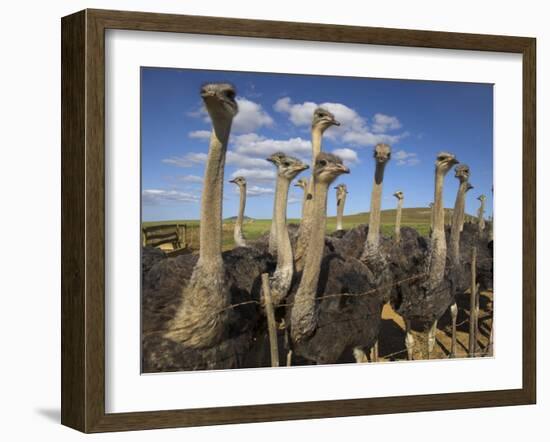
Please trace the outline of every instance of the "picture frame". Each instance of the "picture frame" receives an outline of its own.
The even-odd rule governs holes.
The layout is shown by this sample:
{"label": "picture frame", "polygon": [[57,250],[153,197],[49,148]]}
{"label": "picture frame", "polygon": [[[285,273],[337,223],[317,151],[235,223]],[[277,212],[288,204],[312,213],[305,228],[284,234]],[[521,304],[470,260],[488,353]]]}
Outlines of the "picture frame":
{"label": "picture frame", "polygon": [[[85,433],[302,419],[532,404],[536,403],[536,42],[534,38],[333,25],[101,10],[89,9],[62,18],[62,306],[62,402],[61,423]],[[523,157],[523,200],[522,387],[517,389],[317,401],[120,413],[107,413],[105,407],[106,388],[105,375],[105,199],[107,190],[105,181],[105,32],[109,29],[196,34],[405,47],[483,51],[521,54],[523,71],[522,99]]]}

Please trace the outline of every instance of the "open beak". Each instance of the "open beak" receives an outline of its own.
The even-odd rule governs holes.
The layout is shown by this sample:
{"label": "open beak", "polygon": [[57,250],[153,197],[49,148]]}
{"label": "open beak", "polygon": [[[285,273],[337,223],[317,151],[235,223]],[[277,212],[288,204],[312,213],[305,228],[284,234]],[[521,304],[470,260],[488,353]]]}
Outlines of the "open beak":
{"label": "open beak", "polygon": [[231,179],[233,180],[229,180],[230,183],[236,183],[236,179]]}

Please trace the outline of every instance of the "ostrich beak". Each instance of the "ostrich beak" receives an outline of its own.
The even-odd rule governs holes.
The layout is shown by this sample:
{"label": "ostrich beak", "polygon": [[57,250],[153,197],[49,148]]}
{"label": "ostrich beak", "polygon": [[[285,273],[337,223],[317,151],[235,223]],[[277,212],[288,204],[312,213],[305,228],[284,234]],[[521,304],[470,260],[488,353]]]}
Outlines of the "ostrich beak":
{"label": "ostrich beak", "polygon": [[341,124],[339,121],[335,120],[333,120],[332,123],[334,126],[340,126]]}
{"label": "ostrich beak", "polygon": [[236,183],[236,179],[231,179],[233,180],[229,180],[230,183]]}
{"label": "ostrich beak", "polygon": [[271,164],[275,164],[275,163],[274,159],[270,158],[266,158],[267,161],[273,163]]}
{"label": "ostrich beak", "polygon": [[338,169],[341,173],[348,174],[350,173],[350,169],[344,165],[342,164],[338,164]]}

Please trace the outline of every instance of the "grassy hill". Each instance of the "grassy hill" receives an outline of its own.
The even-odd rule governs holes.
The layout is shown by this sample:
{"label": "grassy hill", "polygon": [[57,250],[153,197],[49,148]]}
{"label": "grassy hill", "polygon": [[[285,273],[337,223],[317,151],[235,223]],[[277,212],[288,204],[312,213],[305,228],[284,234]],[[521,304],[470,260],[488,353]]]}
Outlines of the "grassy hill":
{"label": "grassy hill", "polygon": [[[426,207],[419,207],[417,208],[404,208],[402,214],[402,226],[409,226],[415,228],[423,235],[428,235],[430,227],[431,210]],[[243,229],[245,237],[252,240],[256,239],[270,230],[271,223],[271,219],[256,219],[246,218]],[[185,224],[189,227],[188,232],[188,241],[193,248],[198,248],[199,235],[198,234],[199,220],[162,220],[164,221],[144,222],[143,227],[162,224]],[[392,236],[394,231],[396,210],[383,210],[381,216],[381,225],[382,234],[386,236]],[[235,218],[224,219],[223,228],[224,228],[223,243],[223,247],[225,251],[234,247],[233,234],[233,229]],[[349,229],[361,224],[368,224],[369,220],[369,213],[361,213],[344,216],[344,229]],[[333,232],[336,228],[336,217],[332,216],[327,218],[327,233]],[[452,213],[452,209],[445,209],[446,223],[450,223]],[[300,219],[289,219],[288,223],[299,223]]]}

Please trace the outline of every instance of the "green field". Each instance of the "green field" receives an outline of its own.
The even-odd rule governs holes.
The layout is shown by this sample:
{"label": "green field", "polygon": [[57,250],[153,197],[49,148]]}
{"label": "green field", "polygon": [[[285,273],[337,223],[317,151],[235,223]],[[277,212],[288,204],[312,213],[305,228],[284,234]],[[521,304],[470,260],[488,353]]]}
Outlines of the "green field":
{"label": "green field", "polygon": [[[430,227],[430,217],[431,209],[427,208],[404,208],[402,214],[402,226],[407,226],[415,228],[422,235],[428,235]],[[199,220],[164,220],[162,221],[143,222],[141,226],[146,227],[155,225],[168,224],[185,224],[189,227],[187,240],[191,248],[198,248],[198,234]],[[245,222],[243,227],[245,238],[253,240],[258,238],[270,230],[271,223],[271,219],[253,219]],[[383,236],[392,236],[394,232],[396,210],[386,210],[382,211],[381,220],[382,224],[381,228]],[[349,229],[361,224],[368,224],[369,220],[369,213],[360,213],[358,214],[344,216],[344,229]],[[224,220],[223,249],[228,250],[234,247],[233,232],[234,220]],[[336,216],[328,217],[327,228],[327,233],[333,232],[336,228]],[[446,223],[450,223],[452,210],[445,208]],[[289,219],[288,223],[299,223],[300,219]]]}

